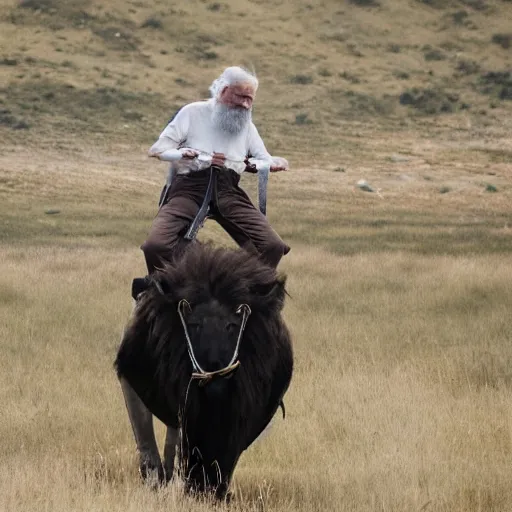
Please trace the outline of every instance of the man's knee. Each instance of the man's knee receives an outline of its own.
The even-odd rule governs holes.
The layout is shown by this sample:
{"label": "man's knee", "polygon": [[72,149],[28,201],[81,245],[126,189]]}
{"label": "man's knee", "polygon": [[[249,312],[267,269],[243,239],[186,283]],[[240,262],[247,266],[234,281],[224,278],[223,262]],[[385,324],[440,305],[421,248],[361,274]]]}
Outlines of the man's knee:
{"label": "man's knee", "polygon": [[146,257],[157,257],[161,255],[166,253],[169,249],[167,245],[157,240],[148,239],[140,247]]}
{"label": "man's knee", "polygon": [[166,243],[149,238],[140,246],[144,254],[148,270],[150,274],[157,269],[162,268],[167,264],[171,263],[179,259],[190,245],[191,241],[184,239],[181,235],[172,240],[167,240]]}
{"label": "man's knee", "polygon": [[285,255],[290,251],[290,247],[278,238],[269,241],[260,251],[261,259],[269,265],[275,268],[277,267],[281,259]]}
{"label": "man's knee", "polygon": [[140,248],[143,251],[149,274],[153,273],[156,269],[161,268],[165,265],[165,263],[170,261],[172,252],[169,246],[159,241],[150,238],[143,243]]}

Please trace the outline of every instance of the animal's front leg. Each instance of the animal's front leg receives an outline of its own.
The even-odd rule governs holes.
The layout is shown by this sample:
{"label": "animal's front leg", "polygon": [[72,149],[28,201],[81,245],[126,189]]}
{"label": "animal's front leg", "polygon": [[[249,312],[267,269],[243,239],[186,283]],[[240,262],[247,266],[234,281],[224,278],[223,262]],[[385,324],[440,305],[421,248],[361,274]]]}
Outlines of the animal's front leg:
{"label": "animal's front leg", "polygon": [[168,482],[170,481],[173,475],[176,450],[177,443],[178,439],[178,430],[168,426],[166,434],[164,450],[164,463],[165,481]]}
{"label": "animal's front leg", "polygon": [[218,470],[220,479],[215,490],[215,494],[216,498],[230,502],[233,494],[229,490],[230,484],[233,474],[235,468],[238,461],[239,455],[238,453],[232,453],[229,455],[227,455],[221,463],[217,465]]}
{"label": "animal's front leg", "polygon": [[155,483],[163,481],[164,475],[160,457],[155,437],[153,423],[153,416],[133,389],[125,379],[120,378],[120,382],[139,454],[139,471],[144,481]]}

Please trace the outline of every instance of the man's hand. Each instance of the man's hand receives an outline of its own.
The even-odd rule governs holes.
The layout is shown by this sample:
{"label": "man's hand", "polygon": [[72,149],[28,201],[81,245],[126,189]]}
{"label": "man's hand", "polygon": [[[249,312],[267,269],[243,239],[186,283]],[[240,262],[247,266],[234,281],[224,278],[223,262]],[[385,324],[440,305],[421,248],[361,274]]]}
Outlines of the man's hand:
{"label": "man's hand", "polygon": [[199,154],[199,152],[193,149],[187,148],[181,148],[180,151],[183,159],[192,159],[198,156]]}
{"label": "man's hand", "polygon": [[287,160],[281,157],[272,157],[272,163],[270,167],[270,172],[272,172],[287,171],[289,168],[289,164]]}
{"label": "man's hand", "polygon": [[276,165],[272,164],[270,167],[270,172],[276,172],[283,171],[287,171],[288,169],[287,167],[280,165]]}
{"label": "man's hand", "polygon": [[246,166],[244,172],[247,172],[255,174],[259,171],[258,170],[257,168],[254,164],[250,164],[247,159],[245,162]]}
{"label": "man's hand", "polygon": [[212,156],[212,160],[211,165],[214,166],[223,167],[225,164],[226,158],[224,154],[214,152]]}

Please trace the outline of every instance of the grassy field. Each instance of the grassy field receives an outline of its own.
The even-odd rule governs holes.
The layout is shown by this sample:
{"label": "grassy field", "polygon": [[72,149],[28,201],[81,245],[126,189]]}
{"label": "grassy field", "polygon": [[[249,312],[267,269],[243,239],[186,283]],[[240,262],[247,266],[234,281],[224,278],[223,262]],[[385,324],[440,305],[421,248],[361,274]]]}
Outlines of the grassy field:
{"label": "grassy field", "polygon": [[[213,505],[183,496],[180,482],[156,491],[143,487],[137,472],[135,447],[120,389],[112,366],[123,327],[131,310],[130,279],[146,272],[140,247],[153,218],[166,167],[146,158],[147,150],[176,106],[204,95],[209,83],[225,66],[235,63],[254,65],[261,80],[254,116],[271,152],[290,158],[292,171],[270,176],[269,217],[274,227],[293,248],[280,267],[289,277],[285,316],[293,336],[297,367],[286,399],[287,419],[276,416],[271,430],[242,456],[234,478],[235,499],[228,510],[249,512],[378,511],[512,511],[512,323],[512,214],[511,67],[510,2],[505,0],[432,0],[288,2],[279,0],[205,2],[121,1],[0,0],[0,134],[0,512],[210,511]],[[215,224],[207,224],[201,236],[225,244],[231,243]],[[255,177],[243,176],[243,186],[254,196]],[[375,192],[365,192],[356,185],[363,178]]]}
{"label": "grassy field", "polygon": [[[437,180],[394,180],[374,171],[372,178],[381,190],[380,196],[354,188],[350,171],[299,169],[271,177],[271,215],[274,226],[294,248],[281,267],[288,274],[290,295],[285,312],[295,342],[296,372],[286,400],[287,420],[276,419],[270,433],[243,455],[234,480],[236,498],[231,510],[364,510],[508,510],[512,505],[510,460],[511,450],[512,329],[508,315],[512,302],[509,213],[512,177],[496,164],[499,192],[486,192],[478,176],[458,172],[459,192],[439,193]],[[123,326],[130,311],[129,280],[145,271],[139,246],[153,217],[163,167],[142,159],[137,151],[120,161],[106,148],[78,159],[66,151],[42,150],[37,165],[21,150],[13,148],[0,158],[2,241],[0,249],[0,322],[2,411],[0,425],[0,510],[102,511],[157,510],[206,510],[209,506],[183,497],[179,484],[154,492],[143,487],[137,474],[134,444],[112,364]],[[228,242],[216,226],[208,224],[202,236]],[[440,165],[439,174],[446,183],[457,178]],[[253,176],[243,179],[248,190],[254,190]]]}

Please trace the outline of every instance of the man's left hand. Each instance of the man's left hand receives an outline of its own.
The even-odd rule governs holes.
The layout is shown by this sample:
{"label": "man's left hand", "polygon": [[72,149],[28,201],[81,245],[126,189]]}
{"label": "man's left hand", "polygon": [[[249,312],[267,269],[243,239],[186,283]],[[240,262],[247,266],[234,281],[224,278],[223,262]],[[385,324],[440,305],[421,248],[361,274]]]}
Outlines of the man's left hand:
{"label": "man's left hand", "polygon": [[218,153],[214,152],[212,156],[212,160],[211,165],[214,166],[223,167],[225,164],[226,158],[224,154],[222,153]]}
{"label": "man's left hand", "polygon": [[289,165],[288,161],[284,158],[280,157],[272,157],[272,163],[270,167],[270,172],[273,172],[286,171],[289,169]]}

